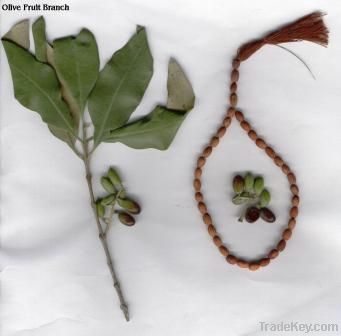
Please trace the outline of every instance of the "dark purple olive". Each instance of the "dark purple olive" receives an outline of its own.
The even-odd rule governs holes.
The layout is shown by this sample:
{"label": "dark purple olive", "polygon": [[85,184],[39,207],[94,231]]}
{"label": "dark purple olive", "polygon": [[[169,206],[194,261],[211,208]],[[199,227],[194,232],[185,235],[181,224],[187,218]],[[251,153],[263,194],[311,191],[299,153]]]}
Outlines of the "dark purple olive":
{"label": "dark purple olive", "polygon": [[276,221],[276,217],[272,211],[270,209],[266,208],[261,208],[260,213],[261,218],[265,221],[271,223],[272,223]]}
{"label": "dark purple olive", "polygon": [[131,215],[123,211],[119,213],[118,217],[120,222],[125,225],[128,226],[133,226],[135,223],[135,219]]}
{"label": "dark purple olive", "polygon": [[248,223],[253,223],[257,221],[259,219],[260,215],[260,210],[256,207],[249,207],[246,211],[245,218]]}

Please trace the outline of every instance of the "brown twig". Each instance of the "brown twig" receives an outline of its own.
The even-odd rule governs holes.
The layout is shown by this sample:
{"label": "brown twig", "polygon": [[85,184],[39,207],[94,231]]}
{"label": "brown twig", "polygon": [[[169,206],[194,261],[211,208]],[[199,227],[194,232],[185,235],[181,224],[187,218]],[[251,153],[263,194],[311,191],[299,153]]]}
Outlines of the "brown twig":
{"label": "brown twig", "polygon": [[[102,244],[106,257],[107,264],[109,268],[112,278],[114,287],[117,293],[120,303],[120,307],[125,317],[126,321],[129,321],[129,315],[128,306],[125,301],[119,281],[115,271],[114,266],[110,252],[108,246],[105,233],[104,232],[99,218],[97,213],[96,206],[95,198],[93,190],[92,181],[92,176],[90,166],[90,160],[91,156],[89,150],[87,141],[83,141],[83,161],[85,166],[86,178],[90,196],[91,204],[95,218],[99,234],[99,238]],[[83,138],[86,139],[86,126],[83,126]]]}

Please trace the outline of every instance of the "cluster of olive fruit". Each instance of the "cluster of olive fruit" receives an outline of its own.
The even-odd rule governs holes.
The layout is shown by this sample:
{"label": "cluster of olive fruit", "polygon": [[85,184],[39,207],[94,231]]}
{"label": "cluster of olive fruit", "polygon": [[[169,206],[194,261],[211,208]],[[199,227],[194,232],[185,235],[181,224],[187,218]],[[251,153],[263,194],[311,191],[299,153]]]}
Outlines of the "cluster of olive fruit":
{"label": "cluster of olive fruit", "polygon": [[240,205],[244,204],[247,206],[246,210],[243,214],[239,219],[242,222],[244,217],[247,222],[252,223],[256,222],[260,218],[269,223],[275,222],[276,218],[273,212],[267,207],[271,200],[271,196],[268,190],[265,189],[263,177],[259,176],[255,177],[250,173],[248,173],[243,177],[240,175],[236,175],[233,179],[233,188],[235,193],[236,193],[232,200],[233,204]]}
{"label": "cluster of olive fruit", "polygon": [[[120,222],[125,225],[130,226],[135,225],[135,218],[132,216],[139,214],[141,211],[139,204],[126,196],[126,192],[124,188],[120,177],[116,170],[110,168],[105,176],[101,177],[101,184],[104,189],[108,194],[101,198],[98,198],[96,202],[96,208],[99,219],[100,218],[109,226],[113,218],[114,214],[117,214]],[[119,206],[120,210],[115,209],[116,204]]]}

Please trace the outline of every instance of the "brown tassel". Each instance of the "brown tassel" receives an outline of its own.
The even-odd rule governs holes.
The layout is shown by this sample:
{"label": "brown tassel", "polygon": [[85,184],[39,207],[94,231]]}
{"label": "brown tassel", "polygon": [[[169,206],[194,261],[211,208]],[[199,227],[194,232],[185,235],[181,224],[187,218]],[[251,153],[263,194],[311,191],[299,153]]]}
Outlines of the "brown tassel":
{"label": "brown tassel", "polygon": [[321,12],[315,12],[301,18],[296,21],[281,28],[280,29],[269,34],[262,39],[245,44],[238,50],[237,57],[240,61],[244,61],[248,58],[263,46],[267,44],[277,44],[301,41],[308,41],[319,44],[323,46],[328,46],[328,34],[329,32],[323,21],[323,17],[325,14]]}

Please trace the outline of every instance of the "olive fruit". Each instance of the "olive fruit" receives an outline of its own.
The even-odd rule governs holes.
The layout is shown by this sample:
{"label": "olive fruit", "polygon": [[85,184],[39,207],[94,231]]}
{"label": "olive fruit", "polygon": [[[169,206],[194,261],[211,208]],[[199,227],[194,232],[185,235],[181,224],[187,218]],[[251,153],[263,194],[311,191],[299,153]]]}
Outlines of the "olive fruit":
{"label": "olive fruit", "polygon": [[270,203],[271,197],[270,192],[265,189],[261,192],[260,196],[260,200],[259,204],[261,208],[265,207]]}
{"label": "olive fruit", "polygon": [[118,198],[117,203],[118,201],[119,206],[123,208],[129,212],[133,214],[138,214],[141,212],[141,208],[138,203],[130,199],[126,198]]}
{"label": "olive fruit", "polygon": [[104,189],[108,192],[110,193],[114,193],[115,191],[114,185],[112,183],[109,178],[105,177],[102,177],[101,180],[101,184]]}
{"label": "olive fruit", "polygon": [[263,177],[258,176],[258,177],[255,178],[254,183],[254,187],[253,185],[254,191],[257,194],[255,195],[260,195],[264,188],[264,181]]}
{"label": "olive fruit", "polygon": [[274,213],[268,208],[264,208],[266,207],[262,208],[261,208],[260,212],[260,216],[263,220],[267,222],[272,223],[276,221],[276,217]]}
{"label": "olive fruit", "polygon": [[244,180],[242,176],[238,175],[236,175],[233,180],[233,186],[234,192],[238,194],[242,192],[243,192],[244,188]]}
{"label": "olive fruit", "polygon": [[260,212],[259,208],[255,207],[249,207],[246,211],[245,215],[245,219],[248,223],[252,223],[256,222],[259,218],[260,216]]}
{"label": "olive fruit", "polygon": [[121,212],[118,214],[118,218],[121,223],[127,226],[133,226],[135,224],[135,220],[134,217],[129,214],[125,212]]}
{"label": "olive fruit", "polygon": [[251,173],[247,173],[244,178],[245,187],[245,191],[250,192],[254,191],[253,190],[254,182],[254,178],[252,174]]}

